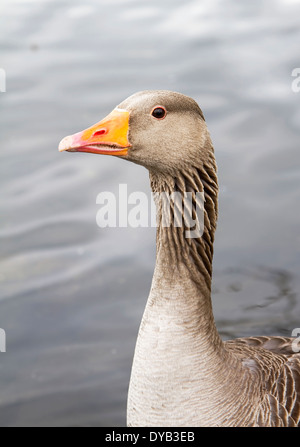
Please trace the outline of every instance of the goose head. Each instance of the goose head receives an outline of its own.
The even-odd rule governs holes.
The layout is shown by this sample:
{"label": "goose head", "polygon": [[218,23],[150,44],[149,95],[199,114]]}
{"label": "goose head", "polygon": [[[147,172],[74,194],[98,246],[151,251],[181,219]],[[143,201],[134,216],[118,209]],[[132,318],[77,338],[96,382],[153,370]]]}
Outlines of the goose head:
{"label": "goose head", "polygon": [[151,171],[156,171],[169,174],[173,176],[180,171],[187,169],[191,166],[198,166],[208,160],[213,150],[203,114],[197,103],[191,98],[182,94],[163,90],[154,90],[138,92],[128,98],[121,103],[104,119],[83,131],[64,138],[59,144],[59,151],[83,152],[112,155],[125,159],[144,166]]}

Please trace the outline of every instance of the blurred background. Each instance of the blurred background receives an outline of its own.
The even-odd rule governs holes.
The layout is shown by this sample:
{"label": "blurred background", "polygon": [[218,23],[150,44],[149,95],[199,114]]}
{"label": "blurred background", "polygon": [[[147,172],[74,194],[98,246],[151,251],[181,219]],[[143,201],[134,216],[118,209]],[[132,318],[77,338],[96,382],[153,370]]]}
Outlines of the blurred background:
{"label": "blurred background", "polygon": [[250,2],[229,0],[144,1],[132,0],[2,0],[0,8],[0,67],[6,71],[6,93],[0,93],[0,326],[6,331],[7,353],[0,353],[0,426],[121,426],[126,424],[126,396],[137,331],[150,287],[155,259],[155,228],[99,228],[96,224],[96,196],[103,191],[118,193],[119,183],[128,183],[128,192],[143,191],[150,197],[149,178],[145,169],[116,158],[85,154],[58,153],[57,148],[61,138],[90,126],[101,119],[126,97],[141,89],[165,89],[179,91],[196,99],[203,111],[214,143],[219,172],[220,190],[220,214],[215,246],[213,292],[214,311],[218,329],[224,338],[269,334],[291,335],[293,329],[300,326],[300,234],[300,183],[300,94],[292,90],[292,70],[300,65],[300,0],[254,0]]}

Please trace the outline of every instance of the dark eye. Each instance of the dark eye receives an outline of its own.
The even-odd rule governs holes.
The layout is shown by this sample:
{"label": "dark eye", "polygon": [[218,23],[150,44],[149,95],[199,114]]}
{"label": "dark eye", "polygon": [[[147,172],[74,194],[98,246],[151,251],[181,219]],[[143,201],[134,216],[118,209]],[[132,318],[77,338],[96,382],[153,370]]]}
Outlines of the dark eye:
{"label": "dark eye", "polygon": [[153,117],[155,117],[157,119],[162,119],[166,116],[166,112],[167,113],[165,108],[161,106],[158,106],[153,109],[151,113]]}

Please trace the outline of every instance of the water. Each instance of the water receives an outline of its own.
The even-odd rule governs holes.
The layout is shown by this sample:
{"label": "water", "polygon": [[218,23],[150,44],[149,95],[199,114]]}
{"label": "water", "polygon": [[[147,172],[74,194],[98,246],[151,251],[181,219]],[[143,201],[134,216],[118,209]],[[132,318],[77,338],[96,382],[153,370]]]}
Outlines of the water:
{"label": "water", "polygon": [[248,335],[277,334],[290,335],[293,329],[300,326],[299,175],[300,94],[292,91],[292,70],[300,65],[299,45],[300,35],[300,1],[274,0],[243,2],[213,0],[149,2],[133,0],[44,1],[6,0],[0,6],[0,67],[6,71],[6,93],[0,93],[1,122],[0,139],[0,245],[0,327],[6,330],[8,352],[0,354],[0,426],[59,426],[124,425],[128,382],[137,331],[151,282],[155,253],[155,228],[98,228],[96,224],[96,198],[100,191],[117,192],[119,183],[128,183],[128,191],[142,191],[150,195],[147,172],[142,168],[115,158],[57,152],[58,141],[65,135],[79,131],[99,120],[126,97],[138,90],[159,88],[179,91],[195,98],[203,109],[214,143],[219,170],[220,192],[220,215],[215,247],[213,293],[214,308],[217,325],[224,338]]}

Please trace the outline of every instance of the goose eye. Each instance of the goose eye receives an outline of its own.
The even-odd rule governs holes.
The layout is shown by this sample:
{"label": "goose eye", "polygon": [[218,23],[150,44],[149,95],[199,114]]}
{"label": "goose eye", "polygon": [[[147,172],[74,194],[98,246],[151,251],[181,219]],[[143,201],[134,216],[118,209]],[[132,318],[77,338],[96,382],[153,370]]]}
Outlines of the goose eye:
{"label": "goose eye", "polygon": [[154,108],[151,113],[153,117],[155,117],[157,119],[163,119],[166,115],[166,109],[163,107],[159,106]]}

